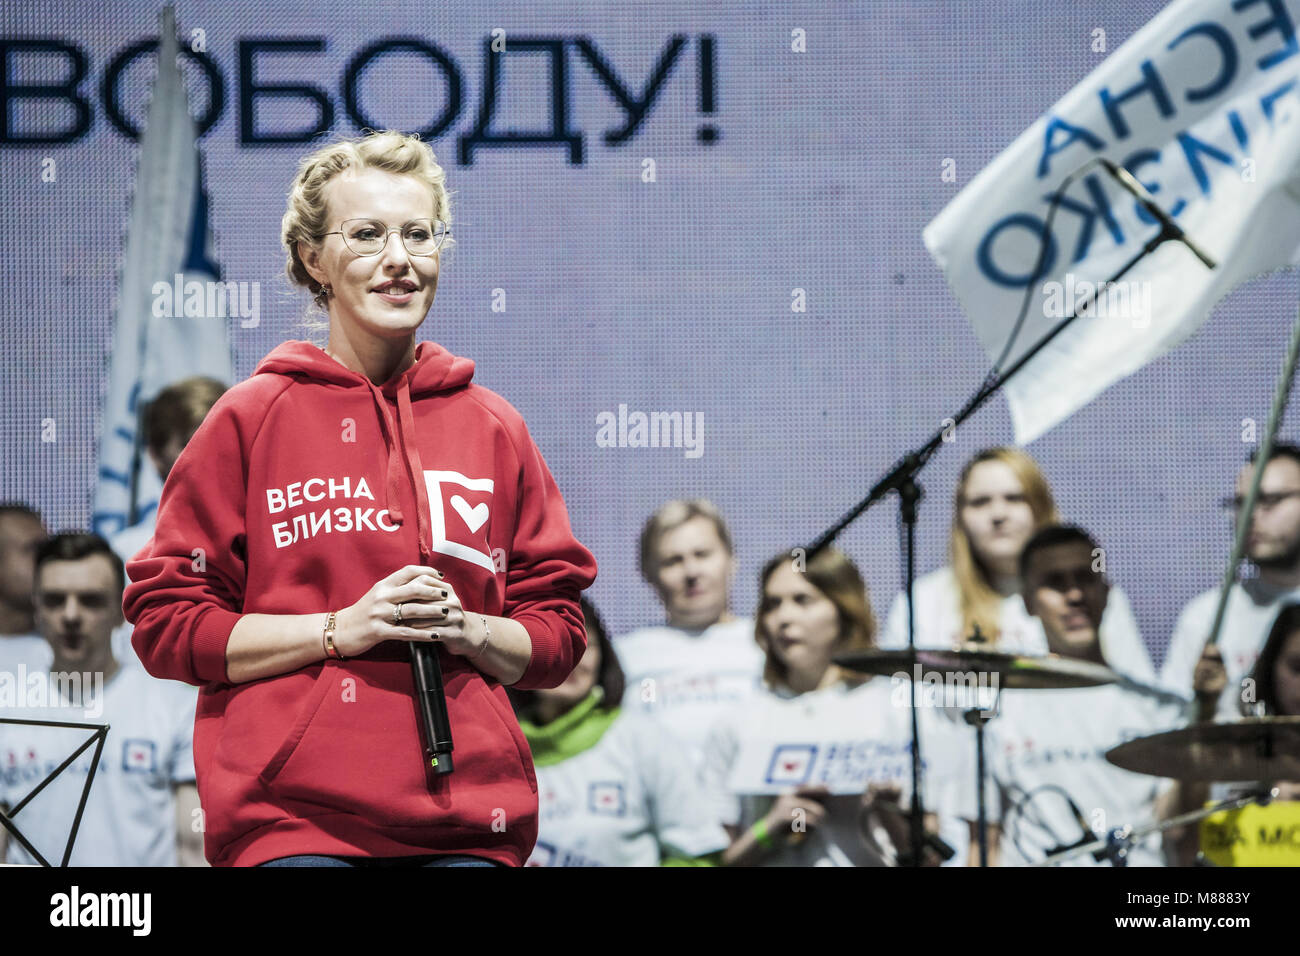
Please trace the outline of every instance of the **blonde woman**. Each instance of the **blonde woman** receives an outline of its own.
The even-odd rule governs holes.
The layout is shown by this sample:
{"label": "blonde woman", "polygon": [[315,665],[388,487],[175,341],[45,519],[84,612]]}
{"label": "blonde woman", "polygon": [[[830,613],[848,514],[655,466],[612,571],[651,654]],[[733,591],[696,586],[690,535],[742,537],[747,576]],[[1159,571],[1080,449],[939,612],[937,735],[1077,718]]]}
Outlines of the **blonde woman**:
{"label": "blonde woman", "polygon": [[[916,646],[924,648],[951,648],[970,640],[977,632],[991,648],[1009,653],[1040,654],[1048,652],[1042,625],[1025,610],[1018,567],[1021,551],[1035,531],[1060,520],[1051,488],[1036,461],[1018,448],[996,447],[979,452],[964,466],[956,486],[950,540],[950,563],[915,580]],[[1118,588],[1113,588],[1101,633],[1107,659],[1137,681],[1153,684],[1157,681],[1127,598]],[[896,649],[907,646],[907,594],[898,593],[891,608],[882,645]]]}
{"label": "blonde woman", "polygon": [[[444,173],[430,148],[413,137],[388,131],[324,146],[301,161],[281,226],[291,281],[309,290],[329,317],[328,344],[286,341],[218,401],[175,463],[163,490],[154,538],[130,563],[124,610],[135,626],[133,645],[150,674],[200,686],[194,741],[196,779],[205,814],[205,855],[213,865],[523,865],[536,839],[538,803],[535,770],[503,685],[535,689],[561,684],[582,656],[586,642],[578,595],[595,579],[595,561],[571,533],[563,500],[521,417],[503,398],[471,382],[475,363],[415,337],[434,301],[451,219]],[[416,641],[437,647],[455,751],[453,773],[435,777],[427,771],[414,695],[409,646]]]}

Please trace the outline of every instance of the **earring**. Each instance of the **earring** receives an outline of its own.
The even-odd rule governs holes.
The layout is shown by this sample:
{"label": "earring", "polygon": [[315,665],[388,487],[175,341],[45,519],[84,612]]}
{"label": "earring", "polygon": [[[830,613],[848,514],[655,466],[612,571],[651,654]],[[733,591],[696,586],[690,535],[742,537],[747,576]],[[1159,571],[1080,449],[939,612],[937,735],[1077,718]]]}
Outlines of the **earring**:
{"label": "earring", "polygon": [[326,284],[322,286],[321,291],[324,296],[329,297],[332,293],[332,289],[330,285]]}

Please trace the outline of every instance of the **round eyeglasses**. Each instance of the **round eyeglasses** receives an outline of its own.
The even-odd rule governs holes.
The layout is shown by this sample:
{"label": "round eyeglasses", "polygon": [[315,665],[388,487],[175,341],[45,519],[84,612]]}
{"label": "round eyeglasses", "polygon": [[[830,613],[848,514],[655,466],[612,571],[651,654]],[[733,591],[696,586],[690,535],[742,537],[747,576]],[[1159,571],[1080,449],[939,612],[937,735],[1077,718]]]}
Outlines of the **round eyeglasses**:
{"label": "round eyeglasses", "polygon": [[335,234],[341,235],[347,248],[355,254],[364,257],[377,255],[383,251],[387,244],[389,234],[397,231],[407,252],[413,256],[430,256],[440,249],[449,231],[445,222],[435,219],[418,219],[407,222],[400,229],[390,228],[382,221],[365,219],[350,219],[342,222],[339,230],[320,234],[317,238]]}

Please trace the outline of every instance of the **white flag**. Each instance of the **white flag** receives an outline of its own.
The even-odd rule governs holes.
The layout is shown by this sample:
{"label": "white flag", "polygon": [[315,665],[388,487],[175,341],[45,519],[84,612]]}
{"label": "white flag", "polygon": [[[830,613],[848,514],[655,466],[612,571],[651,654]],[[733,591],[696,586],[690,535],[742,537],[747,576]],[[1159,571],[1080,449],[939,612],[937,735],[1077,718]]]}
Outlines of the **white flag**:
{"label": "white flag", "polygon": [[[174,11],[167,6],[161,15],[158,69],[141,144],[129,224],[119,281],[109,374],[100,430],[98,479],[94,495],[92,528],[109,537],[134,521],[148,519],[157,506],[162,483],[144,451],[138,429],[140,408],[166,385],[194,375],[208,375],[230,385],[233,374],[226,314],[239,314],[223,300],[214,315],[208,288],[223,293],[213,259],[205,196],[202,192],[196,130],[177,63],[178,49]],[[190,310],[177,290],[195,291]]]}
{"label": "white flag", "polygon": [[1297,39],[1300,0],[1175,0],[1055,105],[970,182],[926,228],[923,235],[990,358],[1001,355],[1030,282],[1036,286],[1024,326],[1003,368],[1011,364],[1133,256],[1159,231],[1152,218],[1098,166],[1073,184],[1056,212],[1043,271],[1033,276],[1049,199],[1069,173],[1100,154],[1129,169],[1174,219],[1219,265],[1211,272],[1182,244],[1167,241],[1117,283],[1101,286],[1098,302],[1015,375],[1005,388],[1018,444],[1028,443],[1079,409],[1103,390],[1169,350],[1196,330],[1219,299],[1247,278],[1300,261],[1300,43]]}

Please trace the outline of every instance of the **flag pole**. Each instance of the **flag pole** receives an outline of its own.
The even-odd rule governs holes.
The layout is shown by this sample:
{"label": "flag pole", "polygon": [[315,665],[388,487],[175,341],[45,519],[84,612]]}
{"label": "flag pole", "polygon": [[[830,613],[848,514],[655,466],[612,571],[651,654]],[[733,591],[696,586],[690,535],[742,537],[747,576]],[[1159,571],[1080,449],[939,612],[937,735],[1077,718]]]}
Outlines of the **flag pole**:
{"label": "flag pole", "polygon": [[1262,477],[1273,449],[1277,432],[1288,403],[1300,351],[1300,305],[1298,305],[1296,321],[1293,326],[1289,346],[1275,390],[1264,437],[1256,453],[1253,471],[1248,492],[1238,515],[1231,554],[1221,583],[1215,615],[1204,649],[1208,649],[1217,645],[1231,589],[1237,578],[1238,570],[1245,553],[1245,545],[1257,500]]}

